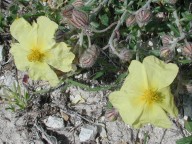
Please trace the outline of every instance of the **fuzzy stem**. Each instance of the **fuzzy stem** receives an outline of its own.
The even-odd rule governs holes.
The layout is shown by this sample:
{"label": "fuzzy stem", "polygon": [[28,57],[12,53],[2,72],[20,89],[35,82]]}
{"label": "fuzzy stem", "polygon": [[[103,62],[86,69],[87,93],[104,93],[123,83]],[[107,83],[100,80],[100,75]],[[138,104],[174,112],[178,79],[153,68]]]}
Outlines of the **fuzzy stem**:
{"label": "fuzzy stem", "polygon": [[91,28],[91,32],[92,31],[96,33],[101,33],[105,32],[110,29],[116,24],[118,23],[116,22],[114,22],[111,24],[106,28],[102,30],[97,30],[93,28]]}
{"label": "fuzzy stem", "polygon": [[[180,22],[178,15],[176,9],[173,13],[173,15],[175,19],[175,24],[177,25],[180,35],[180,36],[177,41],[174,42],[176,43],[181,40],[184,39],[185,44],[188,45],[189,45],[189,44],[186,39],[186,37],[184,33],[181,25]],[[175,45],[176,47],[176,44]]]}
{"label": "fuzzy stem", "polygon": [[[120,19],[119,19],[117,24],[115,28],[112,33],[108,43],[113,53],[116,55],[121,59],[122,59],[122,56],[118,53],[113,45],[113,40],[115,36],[116,30],[117,32],[124,21],[125,21],[126,17],[126,16],[128,12],[126,9],[123,14],[122,14]],[[133,0],[132,2],[131,0],[127,6],[131,6],[133,4]]]}

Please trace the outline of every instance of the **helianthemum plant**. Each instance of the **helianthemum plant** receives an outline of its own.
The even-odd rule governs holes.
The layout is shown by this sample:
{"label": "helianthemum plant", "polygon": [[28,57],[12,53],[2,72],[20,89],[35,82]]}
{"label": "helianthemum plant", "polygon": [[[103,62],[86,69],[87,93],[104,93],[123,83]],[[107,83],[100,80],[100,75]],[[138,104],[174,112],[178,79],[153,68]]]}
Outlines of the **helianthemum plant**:
{"label": "helianthemum plant", "polygon": [[144,59],[143,64],[135,60],[132,61],[129,67],[129,74],[120,90],[112,93],[109,95],[109,99],[113,106],[117,108],[124,122],[136,128],[139,128],[148,123],[161,127],[166,128],[171,128],[171,123],[167,115],[169,113],[172,117],[177,116],[178,111],[174,103],[173,96],[170,90],[170,85],[175,78],[178,72],[178,68],[176,64],[171,63],[167,64],[157,58],[153,56],[149,56]]}
{"label": "helianthemum plant", "polygon": [[53,86],[58,84],[59,80],[55,72],[51,68],[50,66],[54,67],[54,68],[64,72],[68,72],[72,70],[72,62],[75,56],[71,51],[70,53],[70,48],[65,42],[56,43],[54,39],[54,34],[58,27],[58,25],[45,16],[40,16],[42,17],[37,18],[37,22],[33,22],[31,26],[25,19],[21,18],[15,20],[10,27],[10,31],[12,36],[19,42],[17,43],[12,43],[10,52],[14,57],[15,63],[17,68],[22,71],[28,71],[31,78],[35,80],[44,80],[48,81]]}

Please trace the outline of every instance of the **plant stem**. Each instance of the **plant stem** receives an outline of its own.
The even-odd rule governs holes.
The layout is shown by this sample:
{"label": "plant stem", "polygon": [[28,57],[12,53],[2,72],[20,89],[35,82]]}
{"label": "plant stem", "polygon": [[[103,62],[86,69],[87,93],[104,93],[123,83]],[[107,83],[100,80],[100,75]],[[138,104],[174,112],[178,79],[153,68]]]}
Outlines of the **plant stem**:
{"label": "plant stem", "polygon": [[188,45],[190,44],[187,42],[187,41],[184,33],[181,25],[180,22],[176,9],[173,13],[173,15],[175,19],[175,24],[177,25],[180,35],[179,39],[178,37],[177,40],[175,42],[175,47],[177,43],[177,42],[183,39],[184,39],[185,44]]}
{"label": "plant stem", "polygon": [[91,28],[91,32],[92,31],[96,33],[101,33],[105,32],[110,29],[115,25],[118,23],[116,22],[114,22],[111,24],[106,28],[102,30],[97,30],[93,28]]}
{"label": "plant stem", "polygon": [[91,13],[92,14],[97,15],[97,13],[101,10],[103,6],[107,4],[108,0],[102,0],[104,1],[100,3],[99,6],[94,9],[93,10]]}
{"label": "plant stem", "polygon": [[125,17],[127,14],[127,10],[125,10],[118,22],[114,30],[113,31],[109,40],[109,44],[111,49],[113,53],[119,57],[121,60],[122,57],[116,50],[114,46],[113,45],[113,40],[115,36],[116,31],[118,31],[121,25],[124,21],[126,17]]}

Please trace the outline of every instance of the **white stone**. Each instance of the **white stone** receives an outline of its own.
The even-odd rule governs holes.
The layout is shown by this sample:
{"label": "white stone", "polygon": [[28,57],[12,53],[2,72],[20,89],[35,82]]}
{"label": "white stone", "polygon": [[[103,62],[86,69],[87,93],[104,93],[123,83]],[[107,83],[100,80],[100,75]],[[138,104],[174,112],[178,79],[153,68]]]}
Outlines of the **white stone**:
{"label": "white stone", "polygon": [[81,131],[79,135],[80,142],[85,142],[89,140],[94,139],[95,135],[96,137],[97,129],[95,127],[91,126],[86,126],[88,127],[83,127],[82,126]]}
{"label": "white stone", "polygon": [[149,40],[148,45],[152,47],[153,46],[153,42],[151,40],[150,42]]}
{"label": "white stone", "polygon": [[50,128],[56,129],[60,129],[64,128],[64,123],[62,118],[57,117],[53,116],[49,116],[48,118],[44,120],[45,125]]}

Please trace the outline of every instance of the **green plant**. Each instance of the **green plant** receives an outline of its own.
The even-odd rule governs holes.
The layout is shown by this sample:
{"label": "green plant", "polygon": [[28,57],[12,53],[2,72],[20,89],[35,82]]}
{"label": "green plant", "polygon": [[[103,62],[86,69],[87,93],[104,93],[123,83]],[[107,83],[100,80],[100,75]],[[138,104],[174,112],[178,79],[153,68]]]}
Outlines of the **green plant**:
{"label": "green plant", "polygon": [[6,86],[2,87],[4,89],[4,93],[5,93],[3,97],[4,102],[8,104],[8,107],[5,109],[9,109],[13,111],[21,110],[25,110],[25,109],[28,105],[28,101],[30,100],[30,96],[28,92],[24,90],[24,92],[22,92],[21,87],[18,83],[14,83],[12,88],[10,88]]}

